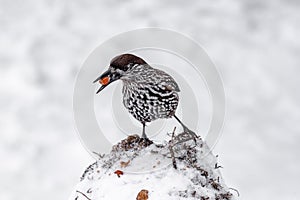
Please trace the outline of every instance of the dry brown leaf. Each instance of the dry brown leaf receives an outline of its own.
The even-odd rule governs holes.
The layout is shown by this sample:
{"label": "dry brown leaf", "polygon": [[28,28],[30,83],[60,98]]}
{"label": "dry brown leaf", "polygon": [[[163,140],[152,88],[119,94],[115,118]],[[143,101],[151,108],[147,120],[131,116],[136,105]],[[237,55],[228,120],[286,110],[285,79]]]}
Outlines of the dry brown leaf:
{"label": "dry brown leaf", "polygon": [[120,176],[124,174],[123,171],[119,170],[117,170],[114,172],[120,179]]}
{"label": "dry brown leaf", "polygon": [[120,164],[122,168],[124,168],[128,166],[130,162],[130,160],[126,161],[128,162],[121,161]]}
{"label": "dry brown leaf", "polygon": [[142,189],[144,190],[141,190],[138,194],[136,198],[136,200],[148,200],[148,190]]}

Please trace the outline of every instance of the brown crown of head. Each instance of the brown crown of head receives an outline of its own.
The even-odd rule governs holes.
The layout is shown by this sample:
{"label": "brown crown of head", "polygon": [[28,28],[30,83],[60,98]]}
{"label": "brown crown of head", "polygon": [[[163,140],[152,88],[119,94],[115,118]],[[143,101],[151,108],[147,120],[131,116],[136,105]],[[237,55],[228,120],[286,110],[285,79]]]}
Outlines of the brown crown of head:
{"label": "brown crown of head", "polygon": [[124,71],[125,71],[128,65],[131,64],[147,64],[143,59],[132,54],[124,54],[117,56],[111,60],[110,65],[111,66],[115,68],[120,69]]}

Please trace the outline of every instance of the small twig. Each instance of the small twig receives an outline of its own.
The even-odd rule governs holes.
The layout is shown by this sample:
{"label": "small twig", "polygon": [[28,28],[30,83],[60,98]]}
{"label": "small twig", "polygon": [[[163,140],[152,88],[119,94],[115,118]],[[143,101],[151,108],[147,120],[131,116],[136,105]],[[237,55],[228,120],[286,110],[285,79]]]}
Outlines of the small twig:
{"label": "small twig", "polygon": [[215,169],[222,168],[224,168],[216,163],[215,164]]}
{"label": "small twig", "polygon": [[173,145],[173,140],[175,136],[176,127],[174,127],[173,132],[171,137],[171,141],[169,147],[170,152],[172,160],[173,168],[176,169],[177,169],[177,165],[175,157],[175,154],[173,148],[174,143]]}
{"label": "small twig", "polygon": [[234,188],[228,188],[231,190],[235,191],[237,194],[239,198],[240,194],[238,190]]}
{"label": "small twig", "polygon": [[76,190],[76,192],[81,194],[82,195],[87,199],[89,200],[93,200],[92,199],[88,197],[83,193],[80,191]]}
{"label": "small twig", "polygon": [[101,155],[101,154],[93,151],[92,153],[96,154],[99,158],[103,158],[105,155],[106,154]]}
{"label": "small twig", "polygon": [[218,191],[221,191],[219,190],[223,187],[213,179],[210,179],[209,182],[214,189]]}
{"label": "small twig", "polygon": [[87,193],[92,193],[92,188],[89,188],[87,191]]}
{"label": "small twig", "polygon": [[176,127],[174,127],[172,134],[172,140],[175,136]]}

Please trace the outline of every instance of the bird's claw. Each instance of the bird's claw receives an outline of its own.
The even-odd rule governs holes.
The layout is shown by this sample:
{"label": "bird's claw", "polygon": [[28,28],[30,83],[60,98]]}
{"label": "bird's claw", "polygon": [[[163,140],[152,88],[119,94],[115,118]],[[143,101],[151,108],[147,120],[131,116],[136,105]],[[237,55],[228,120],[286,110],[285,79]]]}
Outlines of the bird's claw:
{"label": "bird's claw", "polygon": [[195,133],[186,127],[184,127],[184,132],[188,133],[192,138],[194,140],[195,144],[197,144],[197,140],[198,136],[195,134],[197,133]]}

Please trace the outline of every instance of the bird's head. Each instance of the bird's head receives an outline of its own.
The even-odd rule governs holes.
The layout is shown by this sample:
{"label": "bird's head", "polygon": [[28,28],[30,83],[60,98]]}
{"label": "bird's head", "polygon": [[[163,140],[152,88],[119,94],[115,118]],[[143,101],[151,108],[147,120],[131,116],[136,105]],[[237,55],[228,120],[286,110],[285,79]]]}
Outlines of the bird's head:
{"label": "bird's head", "polygon": [[117,56],[111,60],[110,65],[107,71],[106,71],[95,80],[94,83],[98,82],[102,85],[101,86],[96,93],[98,93],[111,83],[117,80],[118,80],[124,76],[129,73],[136,64],[141,65],[146,64],[146,63],[143,59],[136,56],[132,54],[123,54],[118,56]]}

